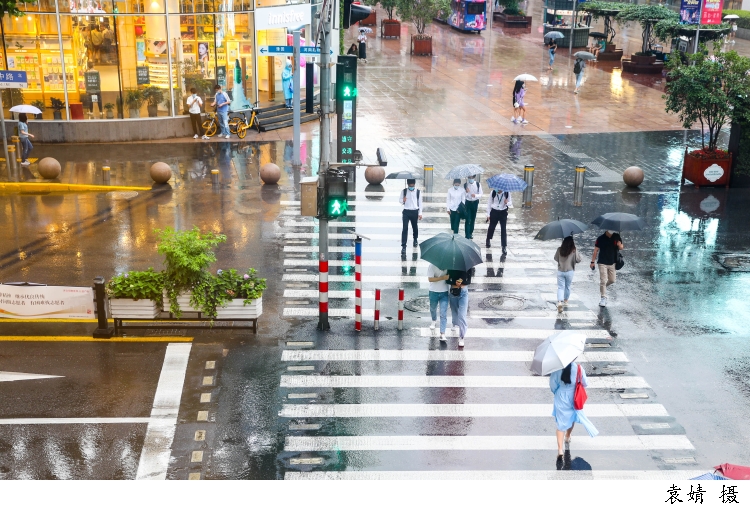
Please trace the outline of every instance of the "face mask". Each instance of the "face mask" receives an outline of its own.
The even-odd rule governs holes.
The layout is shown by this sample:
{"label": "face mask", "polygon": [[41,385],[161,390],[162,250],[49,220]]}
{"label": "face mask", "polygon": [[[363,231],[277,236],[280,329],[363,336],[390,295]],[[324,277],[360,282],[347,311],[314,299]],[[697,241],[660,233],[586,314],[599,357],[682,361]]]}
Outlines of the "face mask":
{"label": "face mask", "polygon": [[457,185],[452,186],[454,187],[454,190],[458,190],[459,188],[459,186]]}
{"label": "face mask", "polygon": [[470,179],[467,181],[471,184],[473,184],[475,182],[474,179]]}
{"label": "face mask", "polygon": [[410,191],[414,191],[415,187],[413,186],[409,186],[411,187],[408,187],[409,192]]}

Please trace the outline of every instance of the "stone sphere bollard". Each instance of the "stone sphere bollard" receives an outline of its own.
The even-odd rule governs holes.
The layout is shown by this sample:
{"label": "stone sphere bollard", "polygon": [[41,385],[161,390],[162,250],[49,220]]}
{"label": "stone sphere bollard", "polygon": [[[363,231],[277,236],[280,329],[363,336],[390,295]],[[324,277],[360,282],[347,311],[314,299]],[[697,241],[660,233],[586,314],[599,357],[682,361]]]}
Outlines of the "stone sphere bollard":
{"label": "stone sphere bollard", "polygon": [[380,184],[384,181],[386,175],[385,168],[377,166],[375,167],[368,167],[365,171],[365,178],[369,184],[375,185]]}
{"label": "stone sphere bollard", "polygon": [[163,162],[158,162],[153,164],[150,168],[150,175],[154,182],[158,184],[164,184],[168,182],[172,176],[172,171],[171,167],[167,164]]}
{"label": "stone sphere bollard", "polygon": [[41,177],[45,179],[55,179],[60,175],[61,171],[61,166],[59,162],[54,158],[48,157],[44,157],[38,164],[37,169]]}
{"label": "stone sphere bollard", "polygon": [[276,164],[272,163],[266,163],[261,167],[260,172],[260,177],[264,184],[269,185],[273,185],[278,183],[280,179],[281,175],[280,168]]}
{"label": "stone sphere bollard", "polygon": [[643,182],[644,178],[644,174],[643,170],[639,167],[635,166],[631,166],[626,169],[623,174],[623,180],[626,185],[630,187],[637,187]]}

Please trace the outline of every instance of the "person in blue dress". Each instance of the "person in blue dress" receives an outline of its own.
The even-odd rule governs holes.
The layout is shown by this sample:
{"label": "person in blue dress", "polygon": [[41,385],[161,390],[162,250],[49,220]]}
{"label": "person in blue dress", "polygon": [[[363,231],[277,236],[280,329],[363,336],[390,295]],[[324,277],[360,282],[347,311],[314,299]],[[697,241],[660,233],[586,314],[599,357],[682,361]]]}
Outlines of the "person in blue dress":
{"label": "person in blue dress", "polygon": [[[582,410],[574,410],[574,397],[578,367],[577,362],[572,362],[563,369],[550,373],[549,386],[554,395],[554,400],[552,416],[555,417],[557,429],[556,433],[559,457],[564,454],[564,445],[570,444],[573,427],[576,422],[582,424],[592,438],[599,434],[595,426],[589,421]],[[584,370],[581,366],[582,380],[582,385],[587,388],[587,378]]]}
{"label": "person in blue dress", "polygon": [[292,81],[293,73],[293,69],[291,59],[287,57],[285,66],[282,72],[282,87],[285,99],[287,109],[292,109],[293,107],[292,101],[293,97]]}

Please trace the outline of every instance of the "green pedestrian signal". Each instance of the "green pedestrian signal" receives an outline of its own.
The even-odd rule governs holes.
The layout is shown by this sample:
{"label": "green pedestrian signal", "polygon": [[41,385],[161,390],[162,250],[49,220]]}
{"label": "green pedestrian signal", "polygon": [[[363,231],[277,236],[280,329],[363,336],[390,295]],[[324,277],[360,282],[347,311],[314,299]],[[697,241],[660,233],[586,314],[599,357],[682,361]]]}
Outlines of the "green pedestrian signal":
{"label": "green pedestrian signal", "polygon": [[357,89],[349,86],[345,86],[343,90],[343,97],[356,97],[357,95]]}
{"label": "green pedestrian signal", "polygon": [[347,200],[339,198],[331,198],[328,202],[328,218],[337,218],[346,215],[347,209]]}
{"label": "green pedestrian signal", "polygon": [[343,217],[347,216],[348,202],[347,204],[348,194],[348,185],[346,176],[337,175],[339,176],[329,175],[326,180],[325,201],[323,211],[326,218],[331,219]]}

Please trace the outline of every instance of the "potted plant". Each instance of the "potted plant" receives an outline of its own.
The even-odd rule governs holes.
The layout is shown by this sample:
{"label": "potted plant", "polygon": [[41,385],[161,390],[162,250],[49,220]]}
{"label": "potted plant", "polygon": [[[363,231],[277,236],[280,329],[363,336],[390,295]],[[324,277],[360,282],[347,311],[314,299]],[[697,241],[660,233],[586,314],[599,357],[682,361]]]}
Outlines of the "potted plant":
{"label": "potted plant", "polygon": [[394,19],[394,11],[397,5],[397,0],[381,0],[380,3],[381,6],[386,12],[388,18],[381,21],[381,37],[388,38],[400,38],[401,25],[400,21]]}
{"label": "potted plant", "polygon": [[364,0],[364,5],[372,7],[370,15],[366,18],[358,22],[360,27],[367,26],[377,26],[377,19],[375,7],[379,0]]}
{"label": "potted plant", "polygon": [[115,104],[111,103],[107,103],[103,106],[106,112],[106,118],[109,119],[113,119],[114,117],[114,113],[113,111],[115,107]]}
{"label": "potted plant", "polygon": [[141,90],[142,98],[147,104],[148,117],[156,117],[158,114],[158,105],[164,102],[164,90],[155,86],[148,86]]}
{"label": "potted plant", "polygon": [[159,315],[162,309],[162,295],[164,284],[164,273],[156,272],[151,267],[147,271],[132,271],[119,274],[108,281],[106,288],[110,305],[110,312],[113,318],[154,319]]}
{"label": "potted plant", "polygon": [[665,87],[666,111],[677,114],[687,130],[697,123],[701,124],[702,148],[690,152],[686,149],[683,165],[682,184],[687,179],[697,187],[704,185],[729,185],[731,174],[731,154],[717,148],[720,131],[728,120],[748,120],[748,111],[745,107],[745,100],[750,94],[750,85],[746,77],[750,72],[750,59],[740,56],[734,51],[722,52],[718,40],[714,45],[714,55],[710,58],[702,44],[698,53],[687,56],[688,63],[683,63],[681,59],[671,59],[669,63],[669,80]]}
{"label": "potted plant", "polygon": [[62,120],[62,110],[66,108],[65,102],[57,98],[53,97],[50,100],[50,105],[53,110],[53,118],[56,120]]}
{"label": "potted plant", "polygon": [[427,26],[438,14],[443,6],[442,4],[443,0],[397,0],[396,9],[401,20],[413,23],[418,33],[411,36],[411,48],[410,53],[417,55],[432,55],[432,36],[424,33]]}
{"label": "potted plant", "polygon": [[227,236],[210,232],[202,233],[197,226],[191,230],[181,231],[168,227],[164,229],[155,231],[159,238],[157,252],[165,256],[165,276],[164,293],[165,299],[169,301],[171,313],[180,318],[182,311],[198,312],[205,306],[206,291],[193,292],[195,288],[204,289],[212,276],[206,271],[210,265],[217,260],[212,248],[225,241]]}
{"label": "potted plant", "polygon": [[37,120],[41,120],[46,107],[44,101],[42,100],[35,100],[31,102],[31,105],[39,109],[42,113],[34,115]]}
{"label": "potted plant", "polygon": [[503,28],[515,28],[520,27],[525,28],[530,27],[532,20],[532,16],[526,16],[524,11],[520,9],[518,0],[499,0],[499,4],[505,8],[500,12],[494,12],[493,17],[502,23]]}
{"label": "potted plant", "polygon": [[266,286],[266,279],[256,277],[256,270],[251,268],[242,275],[234,269],[224,270],[218,270],[216,276],[205,278],[194,288],[194,295],[200,295],[199,299],[202,303],[201,311],[207,316],[219,320],[223,320],[232,318],[239,319],[256,319],[262,314],[262,293]]}
{"label": "potted plant", "polygon": [[140,118],[140,110],[143,104],[144,100],[143,95],[141,90],[137,89],[127,89],[125,94],[125,98],[124,102],[127,104],[129,111],[129,118]]}
{"label": "potted plant", "polygon": [[633,54],[629,59],[622,59],[622,68],[623,72],[644,73],[661,73],[664,65],[663,61],[658,61],[654,52],[656,41],[654,30],[654,25],[663,20],[670,20],[679,21],[679,15],[664,5],[629,4],[617,14],[615,20],[624,25],[634,21],[639,23],[642,29],[642,44],[641,51]]}

